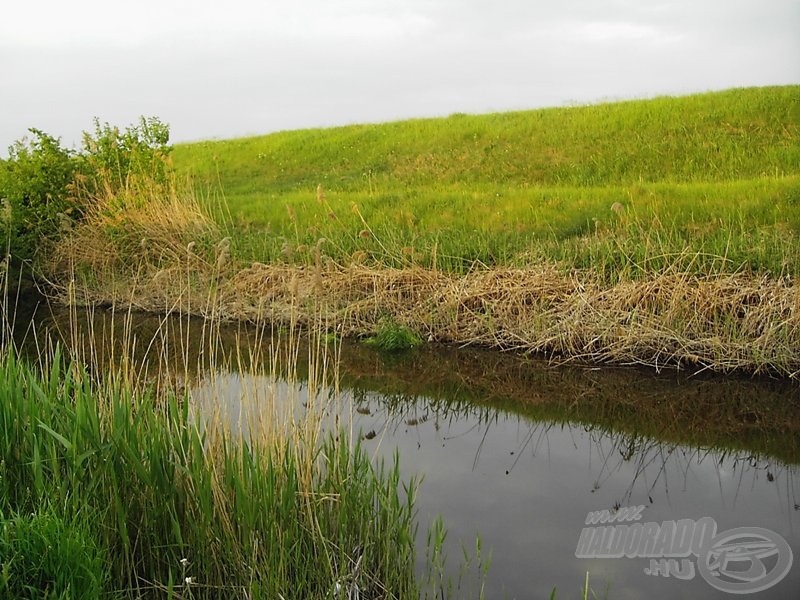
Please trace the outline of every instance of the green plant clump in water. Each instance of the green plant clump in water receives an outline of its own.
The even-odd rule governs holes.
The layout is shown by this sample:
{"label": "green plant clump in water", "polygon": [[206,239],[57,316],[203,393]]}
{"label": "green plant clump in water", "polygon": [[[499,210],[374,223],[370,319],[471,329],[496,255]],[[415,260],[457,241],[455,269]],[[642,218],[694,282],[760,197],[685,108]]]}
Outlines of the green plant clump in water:
{"label": "green plant clump in water", "polygon": [[377,331],[375,335],[365,340],[364,343],[378,348],[387,352],[399,352],[409,350],[422,344],[422,338],[407,327],[399,324],[390,319],[384,319],[379,323]]}

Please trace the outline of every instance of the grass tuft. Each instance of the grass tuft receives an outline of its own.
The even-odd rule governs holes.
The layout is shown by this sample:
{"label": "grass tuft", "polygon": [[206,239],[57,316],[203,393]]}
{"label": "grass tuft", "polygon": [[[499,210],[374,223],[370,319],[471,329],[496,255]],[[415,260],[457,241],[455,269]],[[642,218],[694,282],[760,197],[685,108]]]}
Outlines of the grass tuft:
{"label": "grass tuft", "polygon": [[398,352],[413,349],[421,344],[422,340],[420,336],[407,327],[396,323],[391,319],[385,318],[378,321],[376,334],[365,339],[364,343],[375,347],[387,352]]}
{"label": "grass tuft", "polygon": [[7,517],[0,515],[0,598],[27,598],[31,600],[97,600],[109,587],[109,579],[107,570],[108,558],[98,545],[90,528],[91,521],[79,517],[68,521],[53,508],[43,507],[40,511],[29,514],[17,514]]}

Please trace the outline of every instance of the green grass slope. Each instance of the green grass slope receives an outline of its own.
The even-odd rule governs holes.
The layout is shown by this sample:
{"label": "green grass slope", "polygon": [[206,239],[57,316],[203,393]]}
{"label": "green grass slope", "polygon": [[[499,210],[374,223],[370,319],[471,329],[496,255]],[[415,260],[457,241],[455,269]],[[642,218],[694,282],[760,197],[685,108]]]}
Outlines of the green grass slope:
{"label": "green grass slope", "polygon": [[314,259],[314,246],[324,237],[324,252],[337,261],[368,261],[394,266],[414,263],[463,271],[475,264],[521,264],[548,259],[572,268],[592,268],[615,279],[623,272],[634,274],[678,266],[701,272],[746,269],[784,274],[793,273],[799,257],[796,240],[800,228],[800,85],[730,90],[691,96],[474,116],[458,114],[446,118],[284,132],[258,137],[177,145],[173,155],[178,171],[192,175],[201,193],[226,198],[237,248],[244,256],[265,261],[307,262]]}

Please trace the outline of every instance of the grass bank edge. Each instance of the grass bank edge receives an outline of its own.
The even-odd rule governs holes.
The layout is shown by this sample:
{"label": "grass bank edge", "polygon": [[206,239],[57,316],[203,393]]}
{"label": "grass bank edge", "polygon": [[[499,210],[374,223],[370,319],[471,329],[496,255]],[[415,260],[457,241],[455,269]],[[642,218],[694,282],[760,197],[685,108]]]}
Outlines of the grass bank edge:
{"label": "grass bank edge", "polygon": [[[222,237],[226,231],[208,216],[196,195],[173,180],[169,188],[140,186],[131,198],[112,196],[89,207],[83,221],[70,229],[55,247],[47,265],[49,286],[65,303],[110,304],[121,310],[130,307],[157,312],[175,311],[219,319],[304,323],[353,337],[375,336],[388,321],[423,340],[483,346],[597,362],[763,373],[795,377],[800,369],[800,295],[791,275],[732,268],[730,259],[685,248],[671,252],[664,240],[670,231],[634,222],[635,230],[645,237],[645,262],[627,254],[623,237],[599,230],[583,240],[593,268],[567,269],[563,264],[546,260],[523,267],[488,266],[477,261],[466,273],[411,263],[396,268],[353,257],[347,263],[328,253],[332,241],[322,237],[297,261],[252,262],[248,267],[236,254],[236,238]],[[738,231],[744,236],[753,233],[742,223]],[[695,263],[711,265],[697,272]]]}
{"label": "grass bank edge", "polygon": [[596,363],[645,365],[656,368],[680,368],[797,377],[800,364],[800,292],[791,278],[762,276],[741,272],[700,276],[684,270],[680,262],[672,269],[610,284],[591,270],[565,272],[554,264],[525,268],[476,268],[462,276],[423,267],[379,268],[356,264],[340,265],[328,258],[317,245],[315,264],[308,266],[256,263],[246,267],[230,256],[230,242],[215,245],[212,256],[205,258],[177,246],[177,260],[153,263],[141,258],[126,268],[102,269],[83,264],[77,276],[61,282],[60,295],[68,303],[109,303],[119,310],[131,308],[156,312],[180,312],[218,319],[295,324],[359,338],[381,337],[413,347],[423,340],[460,345],[472,345],[546,356],[557,362],[573,360]]}

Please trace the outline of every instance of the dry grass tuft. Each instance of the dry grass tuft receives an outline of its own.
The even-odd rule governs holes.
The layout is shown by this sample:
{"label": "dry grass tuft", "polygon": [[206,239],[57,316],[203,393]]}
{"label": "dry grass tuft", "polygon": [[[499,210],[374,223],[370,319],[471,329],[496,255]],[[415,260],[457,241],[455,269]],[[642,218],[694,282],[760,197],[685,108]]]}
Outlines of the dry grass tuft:
{"label": "dry grass tuft", "polygon": [[226,270],[231,269],[229,237],[223,239],[218,227],[204,211],[188,185],[183,187],[173,181],[166,185],[160,185],[152,181],[130,179],[125,190],[116,194],[110,192],[87,200],[85,218],[77,224],[55,245],[44,268],[46,280],[57,297],[71,304],[111,303],[145,309],[179,308],[192,297],[207,298],[210,287]]}
{"label": "dry grass tuft", "polygon": [[55,250],[51,266],[73,263],[85,265],[93,269],[117,268],[122,265],[130,265],[131,258],[144,259],[153,264],[178,260],[183,258],[191,242],[217,234],[217,228],[201,209],[197,201],[188,192],[184,193],[175,186],[158,186],[154,184],[146,186],[136,186],[120,194],[93,198],[87,206],[85,219],[73,228],[70,234]]}

